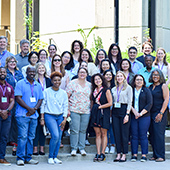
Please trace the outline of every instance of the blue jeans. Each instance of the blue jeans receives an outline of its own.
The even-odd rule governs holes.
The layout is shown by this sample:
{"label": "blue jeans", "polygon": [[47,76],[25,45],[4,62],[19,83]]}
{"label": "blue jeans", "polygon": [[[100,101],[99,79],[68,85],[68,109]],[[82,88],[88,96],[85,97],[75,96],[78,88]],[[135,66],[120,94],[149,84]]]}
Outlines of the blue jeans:
{"label": "blue jeans", "polygon": [[51,138],[49,146],[49,158],[57,158],[58,153],[59,151],[61,140],[62,134],[62,130],[60,129],[60,125],[63,120],[63,115],[54,115],[45,113],[44,116],[45,123],[51,134]]}
{"label": "blue jeans", "polygon": [[28,161],[32,159],[31,155],[33,154],[33,139],[35,138],[35,134],[37,123],[37,119],[35,119],[27,117],[16,117],[18,129],[18,144],[17,151],[16,156],[17,154],[17,160],[19,160]]}
{"label": "blue jeans", "polygon": [[133,116],[131,120],[131,148],[132,154],[137,154],[138,152],[138,144],[140,140],[140,142],[142,154],[147,154],[148,152],[148,141],[147,134],[150,124],[150,116],[145,117],[141,117],[137,119],[136,120],[134,116]]}
{"label": "blue jeans", "polygon": [[11,116],[7,116],[9,117],[5,120],[2,119],[2,117],[0,117],[0,159],[4,159],[6,150],[7,141],[8,137],[11,124]]}
{"label": "blue jeans", "polygon": [[81,114],[73,112],[71,112],[71,116],[69,117],[71,117],[70,128],[70,140],[71,150],[77,150],[79,147],[79,150],[83,150],[85,147],[86,130],[88,125],[89,121],[90,114]]}
{"label": "blue jeans", "polygon": [[[107,140],[108,138],[107,142],[108,140],[107,144],[109,147],[109,143],[113,145],[114,144],[115,144],[114,136],[113,132],[112,123],[110,123],[109,128],[109,130],[107,132]],[[110,142],[109,140],[110,137]]]}

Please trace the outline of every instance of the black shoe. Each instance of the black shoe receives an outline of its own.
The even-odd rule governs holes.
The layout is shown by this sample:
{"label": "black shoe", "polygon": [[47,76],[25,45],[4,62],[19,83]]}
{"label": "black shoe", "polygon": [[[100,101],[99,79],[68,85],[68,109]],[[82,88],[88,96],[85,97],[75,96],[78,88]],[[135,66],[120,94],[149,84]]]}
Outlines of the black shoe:
{"label": "black shoe", "polygon": [[142,156],[140,161],[143,162],[147,161],[147,158],[144,156]]}
{"label": "black shoe", "polygon": [[114,159],[113,162],[119,162],[120,159]]}
{"label": "black shoe", "polygon": [[96,154],[94,159],[93,160],[94,162],[98,161],[98,159],[100,155],[98,154]]}
{"label": "black shoe", "polygon": [[38,152],[34,152],[36,153],[33,153],[33,155],[37,155],[36,156],[40,154]]}
{"label": "black shoe", "polygon": [[137,161],[137,157],[136,156],[132,156],[131,158],[131,162],[136,162]]}
{"label": "black shoe", "polygon": [[126,162],[126,157],[124,160],[122,159],[119,160],[119,162]]}
{"label": "black shoe", "polygon": [[101,153],[98,159],[98,161],[105,161],[106,157],[105,156],[103,153]]}
{"label": "black shoe", "polygon": [[39,152],[40,155],[45,155],[45,153],[40,151]]}

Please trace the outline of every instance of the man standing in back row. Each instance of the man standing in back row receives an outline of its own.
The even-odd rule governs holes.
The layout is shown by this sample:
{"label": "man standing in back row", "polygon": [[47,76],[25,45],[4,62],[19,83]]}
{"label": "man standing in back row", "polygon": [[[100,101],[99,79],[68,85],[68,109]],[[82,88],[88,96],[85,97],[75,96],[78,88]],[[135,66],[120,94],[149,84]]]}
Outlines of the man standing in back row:
{"label": "man standing in back row", "polygon": [[7,37],[3,36],[0,36],[0,66],[5,67],[6,58],[10,56],[15,56],[13,54],[8,51],[7,50],[8,41]]}

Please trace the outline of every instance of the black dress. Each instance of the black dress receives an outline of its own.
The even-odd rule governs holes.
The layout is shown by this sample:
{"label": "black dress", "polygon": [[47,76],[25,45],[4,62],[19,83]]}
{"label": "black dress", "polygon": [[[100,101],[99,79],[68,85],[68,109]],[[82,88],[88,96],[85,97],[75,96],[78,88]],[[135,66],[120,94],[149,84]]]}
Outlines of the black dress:
{"label": "black dress", "polygon": [[[110,121],[110,107],[102,109],[98,109],[99,105],[99,104],[97,104],[95,100],[97,99],[93,96],[92,95],[93,105],[93,106],[91,110],[91,126],[94,127],[98,127],[106,129],[109,129]],[[105,89],[107,90],[103,90],[101,95],[100,100],[99,99],[101,105],[103,105],[107,103],[108,103],[106,96],[106,91],[111,89]]]}
{"label": "black dress", "polygon": [[153,85],[152,84],[149,88],[152,94],[153,98],[153,103],[152,107],[150,111],[151,115],[151,122],[149,131],[150,133],[150,140],[153,150],[153,157],[157,159],[157,158],[161,158],[165,159],[165,132],[167,116],[167,108],[163,115],[161,122],[156,123],[155,120],[155,118],[160,111],[162,107],[164,101],[163,94],[162,85],[164,84],[160,84],[153,89]]}

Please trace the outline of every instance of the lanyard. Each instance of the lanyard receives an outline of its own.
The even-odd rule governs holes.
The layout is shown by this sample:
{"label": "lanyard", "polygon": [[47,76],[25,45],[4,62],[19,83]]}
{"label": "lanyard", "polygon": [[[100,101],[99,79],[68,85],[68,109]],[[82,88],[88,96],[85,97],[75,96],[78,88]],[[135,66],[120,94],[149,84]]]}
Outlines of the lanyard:
{"label": "lanyard", "polygon": [[164,63],[160,69],[160,65],[158,63],[158,67],[161,71],[163,69]]}
{"label": "lanyard", "polygon": [[132,71],[133,70],[135,63],[134,61],[131,66]]}
{"label": "lanyard", "polygon": [[32,85],[30,83],[30,86],[32,97],[34,97],[33,90],[34,92],[34,81]]}
{"label": "lanyard", "polygon": [[8,52],[6,50],[5,53],[0,57],[0,61],[1,60],[3,56]]}
{"label": "lanyard", "polygon": [[0,86],[0,87],[3,93],[3,97],[5,96],[6,88],[8,87],[5,86],[4,91],[1,85]]}
{"label": "lanyard", "polygon": [[119,92],[119,87],[117,87],[117,93],[118,99],[117,97],[117,102],[119,102],[119,100],[120,94],[123,88],[123,85],[120,90]]}
{"label": "lanyard", "polygon": [[129,82],[129,72],[127,77],[127,79],[126,77],[128,84]]}
{"label": "lanyard", "polygon": [[42,91],[44,91],[45,85],[45,79],[44,77],[43,82],[42,84],[39,78],[38,79],[42,88]]}

